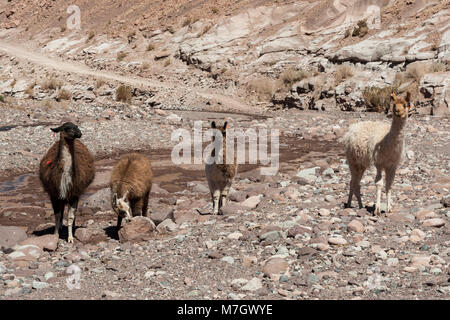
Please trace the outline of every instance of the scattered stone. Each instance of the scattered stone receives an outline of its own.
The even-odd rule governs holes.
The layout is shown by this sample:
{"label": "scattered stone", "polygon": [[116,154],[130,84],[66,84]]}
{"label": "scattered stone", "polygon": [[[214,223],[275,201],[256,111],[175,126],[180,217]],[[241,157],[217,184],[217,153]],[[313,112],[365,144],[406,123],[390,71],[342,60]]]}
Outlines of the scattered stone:
{"label": "scattered stone", "polygon": [[230,264],[234,264],[234,258],[230,256],[226,256],[222,258],[221,261],[223,261]]}
{"label": "scattered stone", "polygon": [[21,243],[22,247],[24,245],[33,245],[37,246],[42,250],[54,251],[57,249],[58,243],[58,239],[59,241],[58,235],[50,234],[52,235],[46,235],[38,237],[32,237],[27,239]]}
{"label": "scattered stone", "polygon": [[440,218],[434,218],[432,219],[428,219],[423,221],[422,224],[423,226],[428,227],[441,227],[445,225],[445,220],[444,220]]}
{"label": "scattered stone", "polygon": [[39,290],[41,289],[45,289],[49,287],[50,285],[48,283],[34,280],[32,283],[32,288]]}
{"label": "scattered stone", "polygon": [[248,198],[240,204],[242,205],[242,206],[247,208],[251,210],[255,209],[261,201],[260,196],[253,196]]}
{"label": "scattered stone", "polygon": [[265,264],[263,268],[263,272],[265,276],[269,277],[272,279],[277,278],[278,280],[281,275],[286,273],[289,269],[289,265],[287,261],[285,259],[281,258],[270,258]]}
{"label": "scattered stone", "polygon": [[248,281],[246,285],[244,285],[241,289],[245,291],[256,291],[262,288],[263,286],[261,280],[258,278],[255,277]]}
{"label": "scattered stone", "polygon": [[328,239],[328,243],[332,245],[346,245],[347,243],[347,242],[344,238],[340,237],[331,237]]}
{"label": "scattered stone", "polygon": [[354,218],[347,226],[347,228],[352,231],[359,233],[363,233],[365,229],[364,226],[359,220],[355,219]]}
{"label": "scattered stone", "polygon": [[92,231],[90,229],[86,228],[77,228],[75,231],[74,235],[76,239],[83,243],[88,243],[90,240],[92,235]]}

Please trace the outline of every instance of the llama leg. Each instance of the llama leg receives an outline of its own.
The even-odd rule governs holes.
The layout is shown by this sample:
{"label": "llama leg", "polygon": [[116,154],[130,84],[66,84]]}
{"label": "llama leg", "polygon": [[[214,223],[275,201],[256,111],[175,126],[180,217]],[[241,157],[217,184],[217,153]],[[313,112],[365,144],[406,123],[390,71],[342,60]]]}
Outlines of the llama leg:
{"label": "llama leg", "polygon": [[360,182],[363,175],[365,169],[361,167],[357,166],[355,167],[351,167],[351,175],[350,188],[349,197],[347,203],[347,207],[350,208],[353,195],[354,194],[356,195],[359,207],[359,209],[363,207],[361,198],[360,189]]}
{"label": "llama leg", "polygon": [[68,243],[73,243],[73,228],[75,220],[75,215],[77,210],[78,202],[78,198],[75,198],[71,200],[69,204],[68,217]]}
{"label": "llama leg", "polygon": [[217,215],[219,211],[219,205],[220,195],[221,193],[219,189],[218,189],[214,191],[212,196],[213,200],[213,215]]}
{"label": "llama leg", "polygon": [[388,168],[385,173],[386,175],[386,187],[387,207],[387,211],[389,214],[392,210],[391,193],[391,188],[394,180],[396,168]]}
{"label": "llama leg", "polygon": [[55,227],[54,234],[59,235],[60,231],[62,227],[62,221],[64,210],[64,201],[60,200],[61,199],[52,198],[51,201],[52,201],[52,205],[55,217]]}
{"label": "llama leg", "polygon": [[142,210],[143,208],[143,198],[142,198],[137,201],[136,201],[132,207],[132,213],[133,217],[136,216],[141,216],[143,212]]}
{"label": "llama leg", "polygon": [[143,199],[142,214],[145,218],[147,215],[148,208],[149,196],[150,192],[147,192]]}
{"label": "llama leg", "polygon": [[379,167],[377,167],[377,172],[375,180],[376,188],[376,193],[377,193],[376,197],[376,201],[374,213],[375,215],[379,215],[381,212],[380,206],[381,204],[381,194],[383,185],[382,174],[382,169]]}
{"label": "llama leg", "polygon": [[357,175],[355,179],[354,191],[357,198],[358,204],[360,209],[364,207],[363,206],[361,196],[360,187],[362,177],[365,171],[365,168],[361,167],[357,173]]}
{"label": "llama leg", "polygon": [[116,227],[118,231],[121,227],[122,219],[124,219],[120,216],[118,216],[117,222],[117,226]]}
{"label": "llama leg", "polygon": [[220,197],[219,206],[219,211],[220,209],[220,208],[226,205],[226,203],[230,187],[228,184],[221,193]]}

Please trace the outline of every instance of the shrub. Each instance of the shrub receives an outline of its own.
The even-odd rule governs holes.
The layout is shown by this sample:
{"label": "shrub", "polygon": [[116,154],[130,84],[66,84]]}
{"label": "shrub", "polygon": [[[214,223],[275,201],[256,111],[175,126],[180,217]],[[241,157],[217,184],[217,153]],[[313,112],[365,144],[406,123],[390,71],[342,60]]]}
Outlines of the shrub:
{"label": "shrub", "polygon": [[219,10],[217,7],[213,7],[211,10],[213,14],[218,14]]}
{"label": "shrub", "polygon": [[94,39],[95,34],[94,31],[90,31],[88,34],[87,42],[88,41],[90,41],[93,37]]}
{"label": "shrub", "polygon": [[148,44],[146,49],[147,51],[151,51],[155,49],[155,46],[152,44]]}
{"label": "shrub", "polygon": [[41,86],[43,90],[55,90],[61,88],[62,84],[62,80],[61,82],[60,80],[53,78],[46,80]]}
{"label": "shrub", "polygon": [[65,89],[60,89],[58,93],[57,99],[58,101],[65,100],[71,100],[72,98],[72,93],[69,91]]}
{"label": "shrub", "polygon": [[307,72],[302,70],[297,70],[292,67],[291,67],[287,69],[282,73],[281,72],[280,78],[284,84],[288,87],[295,83],[295,82],[300,81],[304,79],[309,77],[311,75]]}
{"label": "shrub", "polygon": [[406,69],[406,74],[407,78],[415,80],[417,82],[419,82],[423,75],[428,72],[430,66],[426,63],[420,62],[416,62],[408,65]]}
{"label": "shrub", "polygon": [[363,37],[368,33],[368,29],[366,20],[360,20],[359,22],[358,20],[357,26],[353,31],[352,35],[353,37],[360,36],[358,37]]}
{"label": "shrub", "polygon": [[183,27],[188,26],[190,25],[192,21],[191,22],[191,18],[187,18],[183,21],[182,25]]}
{"label": "shrub", "polygon": [[164,67],[166,67],[170,65],[171,63],[171,59],[169,58],[167,58],[164,63]]}
{"label": "shrub", "polygon": [[62,33],[66,31],[66,26],[61,26],[61,29],[60,30]]}
{"label": "shrub", "polygon": [[0,95],[0,102],[4,103],[5,101],[5,99],[3,95]]}
{"label": "shrub", "polygon": [[272,79],[265,78],[263,79],[258,79],[250,80],[247,85],[250,91],[252,91],[256,92],[256,93],[260,99],[265,100],[271,100],[274,94],[278,89],[281,85],[281,81]]}
{"label": "shrub", "polygon": [[344,38],[348,38],[351,34],[350,29],[347,29],[344,34]]}
{"label": "shrub", "polygon": [[367,111],[385,112],[389,111],[391,95],[395,88],[391,86],[388,86],[383,88],[373,87],[366,87],[363,92],[363,97],[367,107]]}
{"label": "shrub", "polygon": [[96,89],[98,89],[105,84],[105,81],[102,79],[97,79],[96,83],[95,84]]}
{"label": "shrub", "polygon": [[208,32],[212,27],[212,26],[213,25],[209,24],[205,26],[199,35],[200,36],[202,36]]}
{"label": "shrub", "polygon": [[445,64],[441,62],[433,62],[430,67],[430,72],[445,72],[446,70],[446,64]]}
{"label": "shrub", "polygon": [[123,60],[128,54],[128,53],[121,51],[117,54],[117,61],[119,61],[119,62]]}
{"label": "shrub", "polygon": [[131,101],[132,96],[132,92],[131,87],[123,85],[120,85],[116,90],[116,101],[120,101],[128,103]]}
{"label": "shrub", "polygon": [[341,83],[345,80],[352,77],[353,75],[353,68],[350,64],[346,63],[343,63],[345,64],[340,65],[336,68],[335,79],[335,85],[337,85]]}
{"label": "shrub", "polygon": [[36,85],[35,81],[34,83],[30,84],[26,90],[25,89],[25,94],[26,94],[30,97],[28,98],[32,98],[34,94],[34,88]]}
{"label": "shrub", "polygon": [[150,68],[150,64],[148,62],[144,62],[146,63],[143,63],[141,67],[143,69],[141,70],[146,70]]}

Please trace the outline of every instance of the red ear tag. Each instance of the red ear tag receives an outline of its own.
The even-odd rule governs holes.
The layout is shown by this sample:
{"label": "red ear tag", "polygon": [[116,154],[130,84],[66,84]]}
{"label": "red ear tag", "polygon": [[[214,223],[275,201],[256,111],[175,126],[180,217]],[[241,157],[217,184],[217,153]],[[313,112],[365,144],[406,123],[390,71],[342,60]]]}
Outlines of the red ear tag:
{"label": "red ear tag", "polygon": [[56,138],[56,135],[54,131],[53,134],[53,138]]}
{"label": "red ear tag", "polygon": [[47,166],[51,164],[52,162],[52,160],[48,160],[47,162]]}

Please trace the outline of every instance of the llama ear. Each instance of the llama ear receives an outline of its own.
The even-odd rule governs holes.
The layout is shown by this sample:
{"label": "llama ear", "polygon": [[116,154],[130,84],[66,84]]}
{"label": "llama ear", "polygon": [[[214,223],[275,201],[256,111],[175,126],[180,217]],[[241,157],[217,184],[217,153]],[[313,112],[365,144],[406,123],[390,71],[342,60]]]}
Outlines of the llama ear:
{"label": "llama ear", "polygon": [[123,196],[123,199],[127,199],[127,198],[129,191],[127,190]]}
{"label": "llama ear", "polygon": [[62,126],[55,128],[51,128],[51,132],[52,131],[56,133],[61,131],[62,130]]}
{"label": "llama ear", "polygon": [[215,121],[212,121],[211,126],[211,128],[215,129],[216,128],[216,124]]}
{"label": "llama ear", "polygon": [[397,100],[397,97],[394,91],[391,95],[391,97],[395,100]]}
{"label": "llama ear", "polygon": [[223,126],[223,127],[225,131],[228,127],[228,123],[226,120]]}
{"label": "llama ear", "polygon": [[408,108],[411,108],[411,94],[408,90],[406,97],[406,101],[408,105]]}

